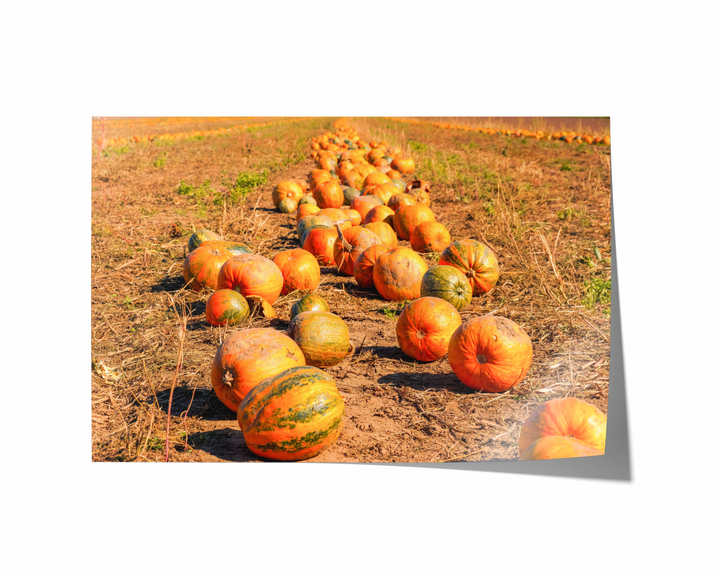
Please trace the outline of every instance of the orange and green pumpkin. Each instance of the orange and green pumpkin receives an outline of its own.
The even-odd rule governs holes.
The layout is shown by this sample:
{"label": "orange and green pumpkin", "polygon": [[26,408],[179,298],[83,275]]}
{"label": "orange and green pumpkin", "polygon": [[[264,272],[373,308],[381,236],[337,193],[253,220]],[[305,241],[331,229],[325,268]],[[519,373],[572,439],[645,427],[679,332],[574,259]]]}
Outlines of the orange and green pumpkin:
{"label": "orange and green pumpkin", "polygon": [[193,233],[190,237],[188,241],[188,252],[191,252],[200,246],[200,244],[207,240],[221,240],[221,237],[213,231],[206,229],[199,229]]}
{"label": "orange and green pumpkin", "polygon": [[444,300],[433,297],[421,297],[411,302],[403,308],[396,326],[396,333],[399,346],[408,356],[421,361],[434,361],[447,354],[450,338],[457,328],[462,324],[462,320],[456,308]]}
{"label": "orange and green pumpkin", "polygon": [[305,366],[305,361],[302,352],[295,342],[286,334],[270,328],[256,328],[233,332],[219,347],[213,361],[211,369],[211,381],[216,395],[230,410],[237,411],[239,405],[248,392],[263,380],[295,366]]}
{"label": "orange and green pumpkin", "polygon": [[531,366],[532,358],[532,344],[528,335],[518,324],[504,317],[487,315],[471,319],[458,328],[449,341],[448,360],[453,371],[463,384],[474,390],[490,392],[504,392],[522,381]]}
{"label": "orange and green pumpkin", "polygon": [[250,309],[247,300],[235,290],[222,289],[216,291],[211,295],[206,304],[206,318],[209,324],[213,326],[235,326],[243,323],[250,318]]}
{"label": "orange and green pumpkin", "polygon": [[251,248],[244,243],[238,242],[219,240],[207,240],[201,243],[200,247],[219,248],[224,248],[234,255],[238,255],[246,253],[252,253]]}
{"label": "orange and green pumpkin", "polygon": [[420,288],[423,275],[428,269],[427,263],[414,251],[405,247],[396,247],[378,256],[373,269],[373,279],[376,288],[385,301],[407,300],[412,300],[420,297]]}
{"label": "orange and green pumpkin", "polygon": [[280,203],[284,200],[288,198],[295,200],[295,202],[299,201],[303,196],[305,192],[302,186],[293,180],[286,180],[277,184],[273,190],[272,199],[274,205],[276,209],[279,209]]}
{"label": "orange and green pumpkin", "polygon": [[310,311],[297,314],[291,321],[288,330],[288,334],[298,345],[302,351],[307,365],[318,366],[331,366],[337,364],[354,351],[354,347],[350,343],[348,326],[340,316],[324,311]]}
{"label": "orange and green pumpkin", "polygon": [[344,413],[344,402],[332,377],[324,371],[312,366],[300,366],[291,368],[265,380],[249,392],[238,409],[238,423],[248,448],[257,456],[284,461],[295,461],[314,457],[334,442],[340,434]]}
{"label": "orange and green pumpkin", "polygon": [[412,205],[417,204],[416,200],[409,194],[402,192],[393,195],[388,201],[387,206],[391,208],[393,211],[397,211],[400,205]]}
{"label": "orange and green pumpkin", "polygon": [[497,259],[491,249],[479,242],[471,239],[466,239],[451,243],[440,255],[439,264],[454,266],[463,272],[469,279],[473,289],[474,296],[489,292],[497,283],[499,276],[499,267]]}
{"label": "orange and green pumpkin", "polygon": [[305,204],[299,205],[296,211],[296,222],[298,222],[305,216],[317,214],[321,209],[316,205],[308,203],[303,203]]}
{"label": "orange and green pumpkin", "polygon": [[454,267],[445,265],[437,265],[429,268],[422,278],[420,289],[421,297],[429,296],[443,299],[451,304],[459,311],[471,302],[472,296],[472,288],[468,279],[461,271]]}
{"label": "orange and green pumpkin", "polygon": [[189,283],[189,289],[199,292],[204,289],[214,290],[217,288],[219,273],[224,264],[234,256],[231,252],[223,248],[199,247],[188,254],[183,263],[183,275],[185,283]]}
{"label": "orange and green pumpkin", "polygon": [[300,313],[314,311],[330,312],[329,304],[320,296],[316,294],[309,294],[304,296],[292,305],[290,312],[290,318],[291,320]]}
{"label": "orange and green pumpkin", "polygon": [[360,190],[357,189],[350,186],[343,186],[344,205],[350,206],[352,202],[355,197],[360,196]]}
{"label": "orange and green pumpkin", "polygon": [[303,217],[297,221],[296,228],[298,239],[301,246],[304,244],[304,237],[306,232],[316,226],[327,228],[332,228],[334,224],[333,220],[330,217],[321,215],[314,214]]}

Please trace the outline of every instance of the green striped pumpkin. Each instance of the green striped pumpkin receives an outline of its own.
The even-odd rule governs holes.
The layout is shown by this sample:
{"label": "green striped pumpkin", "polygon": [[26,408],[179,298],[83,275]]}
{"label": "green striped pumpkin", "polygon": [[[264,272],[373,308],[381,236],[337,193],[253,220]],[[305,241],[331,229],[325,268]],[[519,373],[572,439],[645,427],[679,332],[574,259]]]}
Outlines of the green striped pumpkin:
{"label": "green striped pumpkin", "polygon": [[199,229],[192,234],[189,239],[188,244],[188,251],[191,252],[200,246],[201,243],[207,240],[221,240],[221,237],[213,231],[206,229]]}
{"label": "green striped pumpkin", "polygon": [[350,206],[353,199],[361,194],[360,190],[358,190],[350,186],[343,186],[344,205]]}
{"label": "green striped pumpkin", "polygon": [[315,294],[308,294],[304,296],[291,307],[290,316],[291,320],[300,313],[311,311],[318,311],[329,312],[330,310],[328,305],[324,299],[320,296]]}
{"label": "green striped pumpkin", "polygon": [[291,461],[314,457],[336,440],[342,427],[344,412],[344,401],[332,377],[320,369],[309,366],[298,366],[286,370],[263,381],[249,391],[239,406],[237,415],[238,423],[248,448],[256,455],[276,460]]}
{"label": "green striped pumpkin", "polygon": [[472,296],[472,287],[469,280],[461,270],[452,266],[444,265],[437,265],[428,269],[423,276],[421,283],[420,290],[421,297],[433,297],[440,298],[450,303],[459,311],[471,302]]}
{"label": "green striped pumpkin", "polygon": [[342,318],[329,312],[319,311],[311,311],[298,314],[291,320],[288,330],[288,334],[296,343],[303,353],[307,365],[314,366],[330,366],[340,363],[345,357],[354,352],[354,348],[349,339],[349,328]]}

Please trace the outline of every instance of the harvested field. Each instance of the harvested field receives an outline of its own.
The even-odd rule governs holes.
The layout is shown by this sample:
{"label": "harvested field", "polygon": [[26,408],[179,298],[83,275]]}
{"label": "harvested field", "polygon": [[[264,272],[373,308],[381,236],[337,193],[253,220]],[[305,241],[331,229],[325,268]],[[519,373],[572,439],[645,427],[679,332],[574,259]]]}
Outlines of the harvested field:
{"label": "harvested field", "polygon": [[[467,460],[517,460],[520,426],[539,402],[569,395],[588,401],[607,413],[610,337],[610,147],[440,129],[428,123],[410,124],[382,118],[347,118],[363,139],[385,140],[411,154],[416,164],[415,177],[429,181],[436,220],[446,225],[453,239],[473,238],[489,246],[500,261],[500,279],[496,287],[460,311],[463,320],[490,313],[510,318],[524,328],[533,342],[533,365],[522,382],[503,394],[477,393],[461,384],[445,358],[430,363],[416,362],[399,349],[394,326],[402,306],[358,287],[353,278],[324,267],[318,292],[348,325],[356,353],[329,369],[346,401],[344,424],[339,439],[312,462],[441,462]],[[246,447],[234,413],[218,401],[210,382],[210,367],[218,347],[232,329],[210,327],[205,318],[206,295],[187,290],[181,272],[192,230],[208,227],[227,239],[246,242],[255,253],[271,258],[279,251],[297,246],[294,215],[276,212],[271,199],[272,188],[282,179],[304,178],[316,165],[310,158],[310,138],[332,130],[337,118],[107,119],[93,121],[92,168],[92,460],[98,461],[259,461]],[[249,326],[287,330],[290,307],[299,297],[292,294],[276,301],[277,319],[254,318]],[[175,134],[185,131],[209,132],[188,138],[161,138],[132,141],[132,136]],[[130,138],[130,142],[107,146],[109,138]],[[597,136],[610,134],[607,125],[598,124]],[[431,264],[438,256],[426,255]]]}

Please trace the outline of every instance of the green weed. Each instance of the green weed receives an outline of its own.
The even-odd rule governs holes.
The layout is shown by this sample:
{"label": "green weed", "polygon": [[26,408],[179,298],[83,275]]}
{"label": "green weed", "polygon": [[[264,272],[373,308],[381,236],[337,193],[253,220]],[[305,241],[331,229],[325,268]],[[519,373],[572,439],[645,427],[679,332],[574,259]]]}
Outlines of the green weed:
{"label": "green weed", "polygon": [[162,156],[163,157],[159,157],[154,160],[153,165],[156,168],[160,168],[164,166],[166,162],[166,157]]}
{"label": "green weed", "polygon": [[[585,295],[581,303],[588,309],[593,309],[598,304],[602,306],[609,306],[611,302],[611,279],[604,280],[601,278],[597,278],[590,280],[586,280],[584,284],[584,289]],[[604,315],[609,315],[610,309],[606,308],[602,310]]]}

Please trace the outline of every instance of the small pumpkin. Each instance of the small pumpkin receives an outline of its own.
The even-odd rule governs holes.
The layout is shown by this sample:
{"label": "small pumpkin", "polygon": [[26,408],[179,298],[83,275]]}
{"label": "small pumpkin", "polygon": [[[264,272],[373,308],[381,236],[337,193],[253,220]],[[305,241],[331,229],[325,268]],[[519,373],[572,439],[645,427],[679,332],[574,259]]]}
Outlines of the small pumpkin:
{"label": "small pumpkin", "polygon": [[375,290],[373,275],[373,268],[378,256],[383,253],[391,249],[391,247],[384,244],[376,244],[371,246],[362,252],[356,261],[353,268],[353,275],[359,287],[365,290]]}
{"label": "small pumpkin", "polygon": [[291,368],[264,380],[248,393],[237,410],[237,420],[247,446],[257,456],[284,461],[296,461],[314,457],[336,441],[341,431],[344,413],[344,401],[332,377],[320,369],[308,365]]}
{"label": "small pumpkin", "polygon": [[444,300],[433,297],[421,297],[404,306],[396,325],[396,333],[399,346],[407,355],[417,360],[431,362],[443,357],[448,351],[448,347],[451,336],[462,324],[462,320],[456,308]]}
{"label": "small pumpkin", "polygon": [[246,299],[240,294],[234,290],[222,289],[214,292],[210,297],[206,303],[206,318],[209,324],[213,326],[235,326],[243,323],[249,319],[250,313],[250,308]]}
{"label": "small pumpkin", "polygon": [[423,253],[432,252],[442,252],[445,248],[451,244],[452,240],[447,228],[442,224],[434,221],[435,222],[424,222],[414,227],[410,235],[410,243],[413,250]]}
{"label": "small pumpkin", "polygon": [[534,442],[525,450],[520,454],[519,460],[524,461],[532,460],[555,459],[559,459],[603,455],[605,452],[575,438],[562,436],[546,436],[540,438]]}
{"label": "small pumpkin", "polygon": [[281,271],[274,262],[262,256],[255,254],[242,254],[231,258],[224,263],[218,274],[217,289],[232,289],[236,290],[246,297],[250,295],[263,297],[270,305],[275,303],[283,288],[283,276]]}
{"label": "small pumpkin", "polygon": [[360,195],[360,190],[356,189],[351,186],[343,186],[344,205],[350,206],[354,198]]}
{"label": "small pumpkin", "polygon": [[538,405],[522,425],[519,440],[519,450],[521,454],[534,442],[544,437],[557,436],[572,438],[583,442],[604,454],[606,439],[607,417],[600,409],[585,401],[571,397],[565,397],[551,400]]}
{"label": "small pumpkin", "polygon": [[280,204],[284,199],[289,198],[293,199],[297,202],[301,199],[305,192],[301,186],[296,181],[290,180],[286,180],[277,184],[273,190],[272,199],[274,205],[276,209],[279,209]]}
{"label": "small pumpkin", "polygon": [[466,274],[473,288],[473,296],[488,292],[496,285],[499,278],[499,267],[497,259],[491,249],[480,242],[470,239],[452,242],[440,255],[439,264],[454,266]]}
{"label": "small pumpkin", "polygon": [[376,289],[385,300],[391,301],[416,299],[420,297],[420,287],[423,276],[428,269],[427,263],[413,250],[403,247],[396,247],[378,256],[373,271],[373,278]]}
{"label": "small pumpkin", "polygon": [[382,200],[383,204],[386,204],[393,195],[397,193],[397,188],[390,182],[377,185],[371,184],[362,189],[362,195],[371,195],[376,196]]}
{"label": "small pumpkin", "polygon": [[391,182],[398,188],[398,192],[403,193],[405,192],[406,188],[406,184],[404,180],[403,181],[401,177],[395,177],[397,178],[392,178]]}
{"label": "small pumpkin", "polygon": [[470,303],[472,298],[472,288],[470,283],[466,276],[459,270],[455,267],[443,265],[437,265],[429,268],[427,272],[423,275],[420,288],[420,293],[422,297],[429,296],[440,298],[450,303],[458,310],[460,310]]}
{"label": "small pumpkin", "polygon": [[305,216],[317,214],[321,210],[318,206],[308,203],[304,203],[306,204],[299,205],[296,211],[296,222],[298,222]]}
{"label": "small pumpkin", "polygon": [[188,241],[188,252],[191,252],[200,246],[201,243],[207,240],[221,240],[221,237],[213,231],[206,229],[199,229],[193,233],[190,237]]}
{"label": "small pumpkin", "polygon": [[384,222],[391,226],[393,225],[394,211],[389,207],[385,205],[379,205],[371,208],[367,213],[363,220],[363,224],[368,224],[374,222]]}
{"label": "small pumpkin", "polygon": [[318,311],[329,312],[330,310],[326,301],[320,296],[316,294],[309,294],[304,296],[294,303],[290,311],[290,318],[291,320],[300,313],[312,311]]}
{"label": "small pumpkin", "polygon": [[532,361],[532,343],[527,333],[517,324],[511,320],[498,316],[487,315],[471,319],[458,328],[449,341],[448,360],[453,371],[463,384],[474,390],[490,392],[504,392],[519,383],[526,376]]}
{"label": "small pumpkin", "polygon": [[318,311],[310,311],[297,314],[291,321],[288,328],[288,335],[296,342],[303,353],[307,365],[316,366],[331,366],[337,364],[355,350],[349,339],[349,328],[342,318],[330,312]]}
{"label": "small pumpkin", "polygon": [[279,212],[286,214],[292,213],[296,211],[298,206],[297,201],[293,198],[285,198],[279,202],[278,208]]}
{"label": "small pumpkin", "polygon": [[301,206],[305,204],[309,204],[317,206],[317,202],[313,196],[309,194],[305,194],[307,195],[302,196],[298,202],[298,206]]}
{"label": "small pumpkin", "polygon": [[286,295],[297,290],[314,290],[318,287],[320,280],[320,268],[316,257],[310,252],[300,248],[282,251],[275,255],[273,261],[281,271],[283,278],[283,287],[280,294]]}
{"label": "small pumpkin", "polygon": [[219,274],[222,267],[227,261],[234,256],[231,252],[223,248],[212,248],[207,246],[197,248],[188,254],[183,263],[183,276],[185,283],[189,283],[189,289],[199,292],[204,289],[216,290],[217,286]]}
{"label": "small pumpkin", "polygon": [[410,240],[413,229],[420,224],[424,222],[435,222],[435,215],[429,207],[422,204],[415,204],[413,205],[400,205],[394,213],[394,227],[399,239],[406,240]]}
{"label": "small pumpkin", "polygon": [[289,368],[305,365],[305,360],[299,347],[289,336],[276,330],[268,328],[256,328],[236,331],[229,335],[218,348],[211,367],[211,382],[216,395],[227,407],[236,412],[240,404],[249,391],[265,379],[276,375]]}

